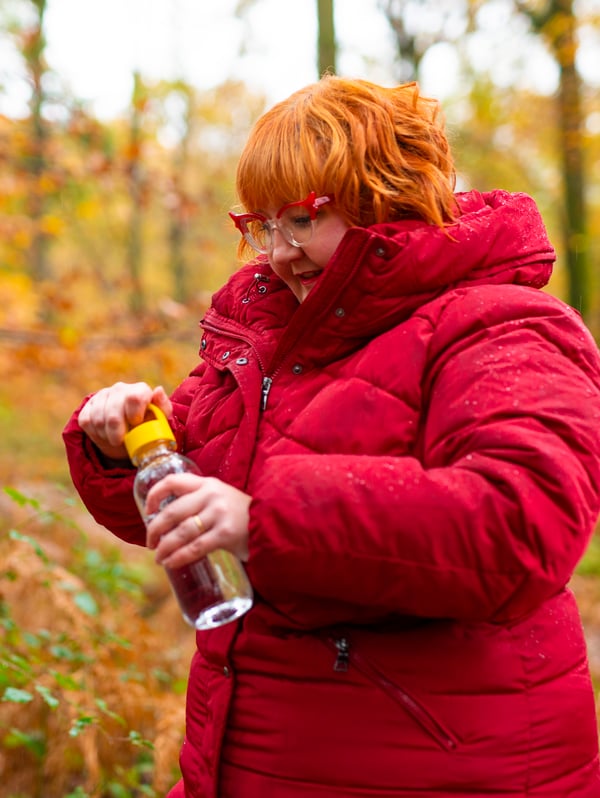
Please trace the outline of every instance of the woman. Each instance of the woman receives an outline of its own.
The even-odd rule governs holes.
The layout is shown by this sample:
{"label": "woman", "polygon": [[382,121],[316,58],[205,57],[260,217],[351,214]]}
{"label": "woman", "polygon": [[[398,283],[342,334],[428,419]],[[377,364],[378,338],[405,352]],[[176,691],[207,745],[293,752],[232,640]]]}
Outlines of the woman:
{"label": "woman", "polygon": [[[255,255],[216,295],[202,323],[201,362],[169,399],[161,387],[119,383],[88,398],[64,431],[74,481],[94,518],[125,540],[155,548],[158,562],[177,568],[221,546],[243,558],[256,594],[255,606],[241,621],[199,635],[188,688],[186,740],[180,757],[183,779],[171,795],[205,798],[520,796],[600,797],[596,718],[581,622],[567,583],[589,540],[600,508],[597,486],[600,479],[600,365],[597,347],[575,311],[540,290],[550,278],[554,254],[538,212],[529,196],[504,192],[454,194],[454,164],[435,103],[421,97],[415,84],[386,89],[363,81],[326,77],[272,108],[254,127],[240,161],[236,184],[245,213],[231,215]],[[170,493],[179,496],[144,530],[131,495],[133,474],[122,443],[127,427],[139,423],[152,400],[170,416],[181,450],[196,461],[205,477],[169,477],[154,488],[153,507]]]}

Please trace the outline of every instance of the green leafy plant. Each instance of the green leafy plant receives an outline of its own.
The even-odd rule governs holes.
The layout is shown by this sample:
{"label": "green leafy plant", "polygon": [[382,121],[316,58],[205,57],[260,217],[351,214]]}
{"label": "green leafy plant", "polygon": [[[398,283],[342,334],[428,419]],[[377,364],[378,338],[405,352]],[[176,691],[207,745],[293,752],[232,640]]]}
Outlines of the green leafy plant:
{"label": "green leafy plant", "polygon": [[[170,611],[169,596],[152,582],[153,569],[140,558],[124,561],[121,550],[107,545],[91,545],[88,536],[66,511],[58,512],[11,487],[2,491],[16,509],[5,530],[0,528],[0,739],[5,755],[0,771],[0,779],[9,798],[110,798],[162,795],[176,778],[177,752],[183,730],[183,703],[180,692],[187,659],[177,655],[192,642],[187,634],[165,646],[165,630],[174,628],[171,620],[161,623],[161,613]],[[161,727],[164,718],[172,718],[172,727]],[[70,497],[64,507],[75,507]]]}

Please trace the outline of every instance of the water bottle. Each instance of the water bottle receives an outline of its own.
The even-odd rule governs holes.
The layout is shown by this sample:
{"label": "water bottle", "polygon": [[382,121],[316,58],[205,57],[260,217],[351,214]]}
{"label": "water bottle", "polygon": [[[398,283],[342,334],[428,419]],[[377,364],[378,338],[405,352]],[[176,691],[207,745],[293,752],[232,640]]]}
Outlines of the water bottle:
{"label": "water bottle", "polygon": [[[245,613],[252,606],[253,596],[252,589],[242,564],[234,555],[225,550],[215,550],[196,562],[177,568],[164,567],[186,622],[200,630],[212,629],[232,621]],[[155,419],[148,420],[129,430],[124,439],[125,446],[132,462],[138,468],[134,483],[134,497],[142,518],[147,525],[154,518],[146,513],[146,498],[151,488],[168,474],[200,473],[196,465],[188,458],[177,452],[175,437],[165,416],[157,406],[150,404],[149,408]],[[161,502],[160,509],[177,497],[171,495]]]}

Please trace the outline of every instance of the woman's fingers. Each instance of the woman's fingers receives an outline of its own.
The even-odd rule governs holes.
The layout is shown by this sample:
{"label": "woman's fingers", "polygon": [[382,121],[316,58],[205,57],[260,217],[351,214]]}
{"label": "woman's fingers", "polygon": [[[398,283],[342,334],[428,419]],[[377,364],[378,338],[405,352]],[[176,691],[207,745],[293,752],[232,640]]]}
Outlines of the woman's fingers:
{"label": "woman's fingers", "polygon": [[161,537],[199,509],[202,495],[198,492],[204,482],[204,478],[191,473],[182,474],[171,474],[165,477],[153,486],[146,497],[145,508],[145,516],[157,516],[148,529],[147,545],[154,549]]}
{"label": "woman's fingers", "polygon": [[111,386],[100,390],[90,398],[81,410],[78,419],[80,427],[105,456],[112,458],[127,458],[127,453],[123,443],[126,432],[144,421],[149,404],[153,401],[169,416],[172,411],[172,405],[161,385],[154,388],[143,382],[131,384],[119,382]]}
{"label": "woman's fingers", "polygon": [[[148,527],[147,546],[156,549],[156,561],[169,567],[180,567],[204,556],[210,551],[220,548],[229,550],[243,560],[247,560],[248,548],[248,532],[250,496],[215,478],[203,478],[188,474],[168,476],[154,487],[148,497],[147,510],[159,513]],[[177,497],[165,505],[165,501],[172,496]]]}
{"label": "woman's fingers", "polygon": [[166,392],[162,386],[157,386],[153,391],[151,400],[153,404],[159,407],[166,416],[169,417],[173,414],[173,406]]}
{"label": "woman's fingers", "polygon": [[218,536],[213,532],[206,532],[203,527],[200,532],[194,520],[195,516],[190,516],[162,539],[156,551],[156,562],[166,567],[175,568],[197,561],[216,548],[222,548],[218,542]]}

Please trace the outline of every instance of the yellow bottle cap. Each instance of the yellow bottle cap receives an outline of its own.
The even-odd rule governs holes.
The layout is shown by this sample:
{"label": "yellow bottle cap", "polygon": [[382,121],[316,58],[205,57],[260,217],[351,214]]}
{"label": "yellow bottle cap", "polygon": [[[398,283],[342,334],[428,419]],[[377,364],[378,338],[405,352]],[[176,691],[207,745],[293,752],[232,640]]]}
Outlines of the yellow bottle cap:
{"label": "yellow bottle cap", "polygon": [[149,404],[147,409],[154,414],[155,418],[151,420],[145,421],[129,430],[124,437],[124,444],[127,450],[129,457],[132,459],[140,449],[148,444],[161,440],[167,440],[174,441],[175,437],[164,413],[155,404]]}

